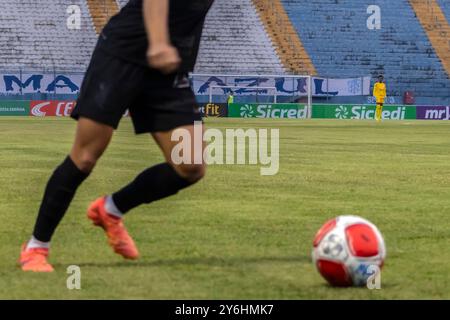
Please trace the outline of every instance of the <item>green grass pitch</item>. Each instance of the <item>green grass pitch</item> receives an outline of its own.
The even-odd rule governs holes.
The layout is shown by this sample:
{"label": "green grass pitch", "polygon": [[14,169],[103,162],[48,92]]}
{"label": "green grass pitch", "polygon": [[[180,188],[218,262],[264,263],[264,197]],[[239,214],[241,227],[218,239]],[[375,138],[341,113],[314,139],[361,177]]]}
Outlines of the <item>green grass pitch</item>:
{"label": "green grass pitch", "polygon": [[[450,298],[450,218],[450,122],[388,121],[378,124],[368,121],[206,119],[208,128],[280,128],[280,170],[278,176],[260,177],[259,166],[230,165],[209,167],[205,180],[174,197],[136,209],[127,216],[126,223],[142,254],[141,260],[129,262],[112,253],[101,230],[91,226],[84,213],[90,201],[103,194],[111,193],[132,179],[139,171],[162,160],[161,154],[148,135],[134,136],[130,120],[123,120],[109,148],[91,176],[79,190],[63,222],[54,237],[50,259],[57,271],[52,274],[21,273],[17,265],[20,244],[29,237],[46,181],[54,168],[68,152],[73,139],[75,122],[69,119],[4,118],[0,119],[0,216],[0,298],[5,299],[249,299],[405,299]],[[382,290],[362,288],[337,289],[328,286],[312,265],[310,256],[313,235],[327,219],[342,214],[359,214],[377,224],[385,237],[388,256],[382,274]],[[81,290],[67,290],[66,285],[68,265],[81,266]]]}

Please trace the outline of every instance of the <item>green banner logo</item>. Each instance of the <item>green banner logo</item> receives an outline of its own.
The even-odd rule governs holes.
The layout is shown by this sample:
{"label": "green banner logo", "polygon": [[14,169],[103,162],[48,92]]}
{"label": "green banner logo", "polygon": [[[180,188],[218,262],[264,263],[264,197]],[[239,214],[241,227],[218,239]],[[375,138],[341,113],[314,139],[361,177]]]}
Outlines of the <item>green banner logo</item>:
{"label": "green banner logo", "polygon": [[0,116],[28,116],[29,114],[30,102],[28,101],[1,101],[0,99]]}
{"label": "green banner logo", "polygon": [[349,111],[347,107],[343,106],[340,106],[336,108],[335,113],[335,117],[339,119],[347,119],[349,116]]}
{"label": "green banner logo", "polygon": [[242,107],[241,105],[239,112],[240,110],[240,116],[244,118],[250,118],[255,116],[255,112],[253,108],[249,105],[243,105]]}
{"label": "green banner logo", "polygon": [[308,109],[306,105],[298,104],[230,104],[228,112],[229,117],[252,118],[289,118],[304,119],[307,117]]}
{"label": "green banner logo", "polygon": [[[374,119],[375,115],[376,106],[372,105],[313,105],[312,114],[312,118],[337,119]],[[393,105],[383,106],[382,118],[385,119],[393,120],[416,119],[416,107],[414,106]]]}

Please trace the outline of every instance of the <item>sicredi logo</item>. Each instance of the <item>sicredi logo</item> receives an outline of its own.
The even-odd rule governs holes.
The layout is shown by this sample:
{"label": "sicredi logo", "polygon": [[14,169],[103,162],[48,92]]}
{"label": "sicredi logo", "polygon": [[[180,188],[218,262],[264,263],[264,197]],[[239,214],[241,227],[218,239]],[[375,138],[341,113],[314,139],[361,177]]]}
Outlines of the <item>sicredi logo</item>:
{"label": "sicredi logo", "polygon": [[240,113],[241,117],[247,118],[255,116],[254,115],[254,111],[252,107],[252,106],[246,104],[240,108]]}
{"label": "sicredi logo", "polygon": [[294,118],[303,119],[307,117],[308,110],[307,106],[292,105],[290,106],[286,104],[282,105],[272,104],[246,104],[241,106],[239,110],[239,115],[244,118]]}
{"label": "sicredi logo", "polygon": [[256,117],[263,118],[295,118],[302,119],[306,118],[307,114],[307,107],[299,108],[286,109],[275,106],[269,105],[259,105],[257,108],[257,113]]}
{"label": "sicredi logo", "polygon": [[348,108],[344,106],[340,105],[342,106],[337,107],[335,111],[335,114],[336,118],[341,119],[347,119],[349,114]]}
{"label": "sicredi logo", "polygon": [[[351,111],[350,119],[374,119],[375,111],[374,107],[370,106],[371,107],[365,106],[352,106]],[[387,110],[383,110],[382,114],[382,118],[384,119],[397,120],[401,120],[405,119],[406,111],[406,107],[396,107],[398,108]],[[341,119],[349,119],[348,111],[348,107],[341,106],[336,109],[336,118]]]}

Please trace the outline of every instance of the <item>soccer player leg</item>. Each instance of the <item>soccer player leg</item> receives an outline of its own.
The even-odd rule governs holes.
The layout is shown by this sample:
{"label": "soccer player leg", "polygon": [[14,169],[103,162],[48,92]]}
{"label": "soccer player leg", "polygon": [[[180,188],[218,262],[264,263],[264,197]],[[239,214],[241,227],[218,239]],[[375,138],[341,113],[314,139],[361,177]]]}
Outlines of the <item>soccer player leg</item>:
{"label": "soccer player leg", "polygon": [[23,246],[20,261],[23,270],[28,271],[52,271],[51,266],[47,263],[46,258],[48,254],[49,243],[58,225],[62,219],[70,204],[78,187],[87,178],[109,143],[113,132],[113,128],[86,118],[80,118],[77,125],[77,129],[75,141],[70,154],[54,171],[47,184],[41,204],[31,240]]}
{"label": "soccer player leg", "polygon": [[375,119],[376,121],[380,121],[380,105],[377,101],[375,113]]}
{"label": "soccer player leg", "polygon": [[[167,161],[144,170],[132,182],[115,193],[106,197],[102,197],[93,202],[88,210],[88,217],[93,221],[95,225],[101,226],[105,231],[110,245],[116,253],[127,259],[137,259],[139,255],[138,250],[133,240],[127,231],[122,221],[123,215],[136,207],[143,204],[148,204],[175,194],[180,190],[185,188],[200,180],[204,176],[205,170],[205,166],[203,160],[198,165],[193,162],[175,164],[171,157],[172,151],[176,143],[171,140],[173,130],[153,133],[153,137],[160,147]],[[194,137],[194,126],[191,125],[180,128]],[[201,144],[197,151],[203,154],[203,144]],[[196,147],[192,147],[192,154]],[[194,145],[193,140],[191,144]]]}
{"label": "soccer player leg", "polygon": [[[162,150],[166,160],[173,168],[176,173],[185,180],[189,182],[189,185],[196,183],[203,178],[206,172],[206,165],[203,157],[203,153],[206,145],[202,138],[205,130],[201,121],[197,121],[194,125],[183,126],[167,132],[159,132],[152,135]],[[187,150],[182,150],[183,155],[180,158],[180,154],[174,151],[175,146],[179,145],[179,140],[172,141],[174,136],[174,130],[181,130],[185,133],[182,139],[189,137],[190,141],[185,145],[190,145],[189,155],[185,156],[184,154]],[[196,135],[201,134],[201,143],[196,142]]]}
{"label": "soccer player leg", "polygon": [[[146,203],[150,203],[170,196],[202,179],[205,173],[206,167],[202,157],[196,161],[195,154],[199,154],[203,155],[204,143],[202,143],[198,147],[194,142],[194,125],[190,125],[163,132],[156,132],[152,134],[165,156],[166,162],[154,166],[145,170],[136,177],[135,180],[125,187],[112,195],[112,199],[118,210],[123,214],[140,205]],[[181,163],[172,159],[172,149],[180,142],[171,140],[174,130],[184,130],[191,139],[191,155],[188,161]]]}

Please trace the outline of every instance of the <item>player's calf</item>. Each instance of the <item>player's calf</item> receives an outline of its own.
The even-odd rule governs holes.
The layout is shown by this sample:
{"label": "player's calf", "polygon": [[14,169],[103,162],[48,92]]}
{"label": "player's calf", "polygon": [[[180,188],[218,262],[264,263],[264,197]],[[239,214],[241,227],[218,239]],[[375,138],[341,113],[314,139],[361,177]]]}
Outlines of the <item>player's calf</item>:
{"label": "player's calf", "polygon": [[192,165],[180,167],[174,167],[167,163],[161,163],[145,170],[138,175],[131,183],[112,195],[112,200],[118,209],[123,215],[139,205],[148,204],[170,196],[175,194],[179,191],[193,184],[202,178],[205,172],[203,165]]}

